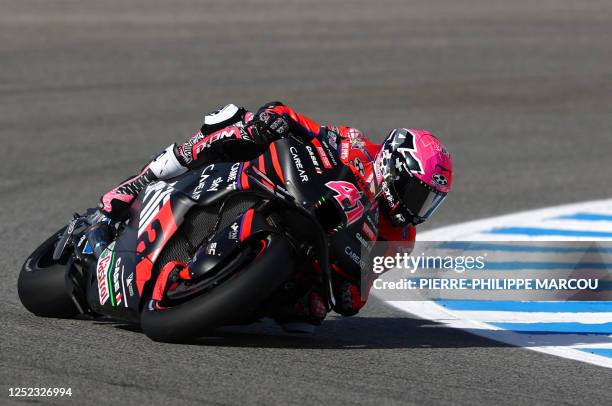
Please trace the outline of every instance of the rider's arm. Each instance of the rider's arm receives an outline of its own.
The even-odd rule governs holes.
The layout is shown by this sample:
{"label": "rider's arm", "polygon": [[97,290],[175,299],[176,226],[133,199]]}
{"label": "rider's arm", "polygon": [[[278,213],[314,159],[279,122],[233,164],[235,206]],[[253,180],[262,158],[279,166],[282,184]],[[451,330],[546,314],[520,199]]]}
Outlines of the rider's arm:
{"label": "rider's arm", "polygon": [[[379,274],[372,273],[368,274],[365,280],[356,280],[336,267],[332,266],[334,291],[336,299],[336,306],[334,310],[338,313],[345,316],[355,315],[365,304],[374,281]],[[387,241],[389,246],[385,255],[394,256],[396,252],[408,250],[413,250],[410,245],[405,244],[405,242],[414,241],[416,236],[416,230],[414,226],[400,227],[393,227],[389,221],[381,215],[379,219],[379,233],[378,240]]]}
{"label": "rider's arm", "polygon": [[416,228],[411,225],[403,227],[395,227],[382,213],[379,217],[378,232],[378,240],[385,241],[394,242],[415,241],[416,237]]}
{"label": "rider's arm", "polygon": [[208,163],[221,160],[242,161],[253,159],[264,151],[269,143],[286,136],[289,132],[308,139],[317,136],[321,130],[320,126],[314,121],[279,102],[270,102],[261,107],[255,115],[243,109],[231,104],[213,113],[206,116],[202,128],[183,144],[176,147],[176,154],[179,160],[186,166],[190,168],[198,167]]}
{"label": "rider's arm", "polygon": [[252,120],[253,114],[241,107],[230,104],[221,109],[205,116],[204,125],[186,141],[175,148],[175,154],[183,165],[191,169],[208,163],[222,160],[241,161],[252,159],[261,153],[266,145],[257,135],[249,131],[248,123]]}

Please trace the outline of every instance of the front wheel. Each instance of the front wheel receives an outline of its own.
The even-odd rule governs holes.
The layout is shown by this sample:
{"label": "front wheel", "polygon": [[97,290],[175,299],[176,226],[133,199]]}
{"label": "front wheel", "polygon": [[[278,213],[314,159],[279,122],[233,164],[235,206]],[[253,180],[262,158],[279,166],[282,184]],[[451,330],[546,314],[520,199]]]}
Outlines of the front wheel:
{"label": "front wheel", "polygon": [[146,335],[155,341],[176,342],[204,335],[213,329],[255,312],[264,301],[284,282],[289,278],[294,269],[295,256],[293,247],[285,237],[273,233],[265,241],[264,247],[249,264],[244,266],[213,288],[189,300],[174,306],[163,308],[156,306],[153,300],[141,312],[141,326]]}
{"label": "front wheel", "polygon": [[59,318],[71,318],[79,313],[71,294],[74,286],[67,273],[67,260],[54,261],[52,257],[55,245],[63,233],[63,229],[44,242],[29,256],[22,267],[18,281],[18,294],[21,302],[27,310],[39,316]]}

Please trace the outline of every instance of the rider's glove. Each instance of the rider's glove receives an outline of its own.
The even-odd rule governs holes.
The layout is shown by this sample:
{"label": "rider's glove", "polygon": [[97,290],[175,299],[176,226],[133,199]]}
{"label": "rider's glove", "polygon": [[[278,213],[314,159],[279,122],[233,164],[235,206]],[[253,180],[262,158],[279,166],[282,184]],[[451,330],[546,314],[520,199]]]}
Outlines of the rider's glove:
{"label": "rider's glove", "polygon": [[272,142],[285,137],[289,131],[289,122],[283,117],[273,112],[267,111],[262,111],[254,117],[252,124],[256,133],[261,139],[257,141],[268,143]]}
{"label": "rider's glove", "polygon": [[357,285],[347,281],[338,282],[334,283],[334,294],[336,301],[334,309],[335,312],[344,316],[352,316],[358,313],[361,308],[365,305],[365,300],[361,297],[359,288]]}

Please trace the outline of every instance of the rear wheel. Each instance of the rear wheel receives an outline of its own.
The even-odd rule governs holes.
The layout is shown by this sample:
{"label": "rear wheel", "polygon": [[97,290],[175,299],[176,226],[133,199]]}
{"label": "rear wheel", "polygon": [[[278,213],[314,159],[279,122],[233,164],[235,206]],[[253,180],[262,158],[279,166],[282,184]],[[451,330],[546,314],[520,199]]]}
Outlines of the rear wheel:
{"label": "rear wheel", "polygon": [[62,229],[44,242],[28,257],[21,269],[18,281],[18,294],[22,303],[27,310],[39,316],[59,318],[70,318],[80,313],[71,295],[74,285],[68,277],[67,267],[69,267],[68,258],[62,258],[58,261],[54,261],[52,257],[54,248],[64,229]]}
{"label": "rear wheel", "polygon": [[290,277],[294,268],[294,249],[285,237],[273,234],[267,237],[259,248],[255,247],[245,248],[255,250],[248,264],[242,264],[238,269],[226,271],[222,270],[216,273],[217,280],[208,280],[206,284],[194,285],[193,291],[197,291],[198,295],[187,300],[182,300],[177,304],[171,304],[167,307],[152,300],[141,312],[141,326],[146,335],[155,341],[174,342],[205,335],[213,329],[220,326],[252,315],[260,306],[278,287]]}

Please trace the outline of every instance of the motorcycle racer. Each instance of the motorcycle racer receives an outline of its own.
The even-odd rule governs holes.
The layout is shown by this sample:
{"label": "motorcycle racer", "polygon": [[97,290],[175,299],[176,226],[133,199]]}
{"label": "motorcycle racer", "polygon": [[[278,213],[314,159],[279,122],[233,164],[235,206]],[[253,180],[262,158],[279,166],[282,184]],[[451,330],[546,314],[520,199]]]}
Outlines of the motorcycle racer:
{"label": "motorcycle racer", "polygon": [[[381,145],[373,143],[358,130],[347,126],[323,126],[278,101],[264,104],[255,114],[231,103],[205,116],[203,126],[184,143],[170,145],[141,170],[139,174],[124,181],[101,197],[100,211],[111,220],[120,221],[126,219],[131,204],[139,193],[148,185],[157,180],[167,180],[212,162],[226,161],[244,161],[256,158],[274,141],[291,135],[320,145],[320,139],[336,150],[339,160],[351,169],[357,179],[359,191],[378,203],[381,214],[378,218],[378,229],[369,239],[392,241],[414,241],[416,234],[415,226],[429,218],[446,197],[452,182],[452,162],[449,154],[437,138],[428,131],[400,128],[392,130]],[[317,289],[313,289],[294,306],[282,312],[277,319],[287,330],[306,331],[302,323],[312,326],[319,325],[326,315],[325,299]],[[355,315],[365,304],[368,295],[363,295],[359,279],[332,263],[335,303],[334,311],[345,316]]]}

